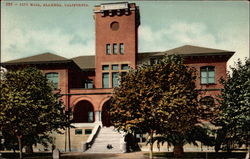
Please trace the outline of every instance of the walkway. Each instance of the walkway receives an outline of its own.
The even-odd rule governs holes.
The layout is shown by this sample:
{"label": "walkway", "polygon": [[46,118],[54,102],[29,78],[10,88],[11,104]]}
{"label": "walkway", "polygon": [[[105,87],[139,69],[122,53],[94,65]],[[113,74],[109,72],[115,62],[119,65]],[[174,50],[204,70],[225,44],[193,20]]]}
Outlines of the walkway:
{"label": "walkway", "polygon": [[125,153],[108,154],[107,153],[103,154],[99,153],[98,154],[88,153],[80,153],[74,152],[76,153],[66,153],[62,155],[62,159],[69,159],[67,158],[72,159],[147,159],[149,158],[143,155],[146,152],[141,152]]}

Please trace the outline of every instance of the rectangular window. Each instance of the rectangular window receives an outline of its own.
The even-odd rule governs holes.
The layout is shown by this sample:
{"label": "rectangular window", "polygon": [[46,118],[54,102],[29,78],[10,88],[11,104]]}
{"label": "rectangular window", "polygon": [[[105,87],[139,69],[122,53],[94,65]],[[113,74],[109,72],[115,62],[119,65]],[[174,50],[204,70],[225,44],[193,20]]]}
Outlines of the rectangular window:
{"label": "rectangular window", "polygon": [[94,112],[90,111],[89,113],[88,111],[88,122],[93,122],[94,120]]}
{"label": "rectangular window", "polygon": [[122,43],[120,43],[120,54],[124,54],[124,44]]}
{"label": "rectangular window", "polygon": [[82,129],[75,129],[75,135],[82,135]]}
{"label": "rectangular window", "polygon": [[111,54],[111,51],[110,44],[106,44],[106,54],[109,55]]}
{"label": "rectangular window", "polygon": [[122,70],[128,70],[128,64],[122,64],[121,67]]}
{"label": "rectangular window", "polygon": [[112,75],[112,87],[117,87],[118,85],[118,81],[119,73],[117,72],[113,72]]}
{"label": "rectangular window", "polygon": [[89,79],[88,80],[84,80],[83,83],[83,88],[88,89],[89,88],[93,88],[93,80]]}
{"label": "rectangular window", "polygon": [[55,89],[58,89],[58,81],[59,81],[58,77],[58,73],[48,73],[47,72],[46,77],[50,82],[52,82]]}
{"label": "rectangular window", "polygon": [[102,70],[109,70],[109,65],[103,65],[102,68]]}
{"label": "rectangular window", "polygon": [[121,76],[122,78],[126,76],[127,72],[121,72]]}
{"label": "rectangular window", "polygon": [[115,42],[113,45],[113,54],[117,54],[117,44]]}
{"label": "rectangular window", "polygon": [[215,68],[212,66],[207,66],[205,67],[201,67],[200,72],[201,70],[201,84],[214,84],[215,82]]}
{"label": "rectangular window", "polygon": [[118,64],[114,64],[113,66],[112,64],[112,70],[118,70],[119,69]]}
{"label": "rectangular window", "polygon": [[92,129],[85,129],[85,134],[88,135],[92,133]]}
{"label": "rectangular window", "polygon": [[109,73],[103,73],[102,76],[102,80],[103,88],[109,88]]}

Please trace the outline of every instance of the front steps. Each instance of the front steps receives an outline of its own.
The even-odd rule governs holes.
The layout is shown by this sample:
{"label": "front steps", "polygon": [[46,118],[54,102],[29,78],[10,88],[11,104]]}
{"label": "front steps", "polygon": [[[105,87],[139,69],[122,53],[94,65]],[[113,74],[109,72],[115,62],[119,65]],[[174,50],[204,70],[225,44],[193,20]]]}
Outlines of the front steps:
{"label": "front steps", "polygon": [[[85,152],[88,153],[123,153],[124,145],[124,135],[118,132],[113,128],[115,127],[102,127],[100,131],[91,148],[90,148]],[[111,147],[109,148],[108,149],[108,144]]]}

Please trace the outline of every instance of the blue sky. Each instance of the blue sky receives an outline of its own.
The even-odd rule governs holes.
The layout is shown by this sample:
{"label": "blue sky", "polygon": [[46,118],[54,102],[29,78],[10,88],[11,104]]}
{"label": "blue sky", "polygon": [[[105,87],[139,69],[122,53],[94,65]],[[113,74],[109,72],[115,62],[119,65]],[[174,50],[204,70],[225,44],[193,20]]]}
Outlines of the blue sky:
{"label": "blue sky", "polygon": [[[156,51],[162,51],[167,50],[184,45],[194,45],[233,51],[237,53],[228,61],[231,65],[239,58],[249,57],[249,2],[245,1],[176,1],[158,1],[154,2],[150,1],[133,1],[140,7],[141,21],[141,25],[139,28],[139,52]],[[7,1],[12,3],[12,6],[6,6],[6,1],[1,1],[1,61],[6,61],[47,52],[54,53],[69,58],[82,55],[94,55],[95,51],[95,38],[93,12],[93,6],[105,2],[103,1],[48,1],[44,2],[40,1]],[[30,6],[30,3],[43,5],[44,3],[51,4],[81,4],[86,6],[78,7],[38,7]],[[27,3],[28,6],[21,6],[21,3]]]}

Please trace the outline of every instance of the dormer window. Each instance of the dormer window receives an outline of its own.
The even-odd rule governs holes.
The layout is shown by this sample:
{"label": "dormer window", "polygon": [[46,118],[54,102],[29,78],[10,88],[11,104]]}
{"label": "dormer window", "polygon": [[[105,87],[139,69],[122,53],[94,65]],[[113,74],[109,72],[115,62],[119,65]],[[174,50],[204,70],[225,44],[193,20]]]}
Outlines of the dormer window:
{"label": "dormer window", "polygon": [[213,66],[205,66],[200,68],[201,76],[201,84],[215,84],[215,67]]}

